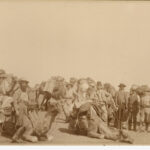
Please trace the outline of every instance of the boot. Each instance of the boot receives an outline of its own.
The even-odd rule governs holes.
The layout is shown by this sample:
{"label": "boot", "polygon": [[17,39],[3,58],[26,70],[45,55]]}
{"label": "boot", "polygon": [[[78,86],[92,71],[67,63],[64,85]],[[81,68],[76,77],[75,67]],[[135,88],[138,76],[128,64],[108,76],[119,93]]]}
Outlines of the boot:
{"label": "boot", "polygon": [[121,130],[120,133],[120,141],[123,142],[133,144],[134,140],[130,137],[127,131],[123,130]]}
{"label": "boot", "polygon": [[149,124],[147,122],[145,125],[145,131],[148,131]]}
{"label": "boot", "polygon": [[144,128],[145,124],[144,123],[140,123],[140,132],[144,132],[146,130]]}
{"label": "boot", "polygon": [[148,127],[147,131],[150,132],[150,127],[148,122]]}

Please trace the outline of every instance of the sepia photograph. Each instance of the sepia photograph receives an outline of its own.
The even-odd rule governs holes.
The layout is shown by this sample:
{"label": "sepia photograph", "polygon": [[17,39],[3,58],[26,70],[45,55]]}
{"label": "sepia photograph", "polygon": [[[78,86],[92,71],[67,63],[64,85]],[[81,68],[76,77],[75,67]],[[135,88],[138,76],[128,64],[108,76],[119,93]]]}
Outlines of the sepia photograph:
{"label": "sepia photograph", "polygon": [[150,32],[150,1],[137,1],[77,0],[55,0],[10,0],[0,0],[0,146],[29,146],[58,146],[62,145],[66,146],[89,146],[150,146],[150,66]]}

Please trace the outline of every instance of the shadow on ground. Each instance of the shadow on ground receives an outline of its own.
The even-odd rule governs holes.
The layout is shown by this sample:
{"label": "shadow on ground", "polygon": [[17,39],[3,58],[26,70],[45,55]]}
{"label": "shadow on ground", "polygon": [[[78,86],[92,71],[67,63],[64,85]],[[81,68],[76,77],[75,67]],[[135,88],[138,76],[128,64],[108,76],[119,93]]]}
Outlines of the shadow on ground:
{"label": "shadow on ground", "polygon": [[59,128],[59,131],[63,133],[72,134],[74,135],[74,133],[71,133],[73,132],[66,128]]}

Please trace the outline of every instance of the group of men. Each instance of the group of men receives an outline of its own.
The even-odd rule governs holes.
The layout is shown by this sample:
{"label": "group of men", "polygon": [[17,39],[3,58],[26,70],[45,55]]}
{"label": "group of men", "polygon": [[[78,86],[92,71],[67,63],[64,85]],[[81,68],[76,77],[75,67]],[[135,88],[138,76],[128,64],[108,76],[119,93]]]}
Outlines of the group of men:
{"label": "group of men", "polygon": [[[71,78],[69,82],[65,82],[60,86],[61,91],[64,87],[64,93],[61,95],[58,89],[53,89],[53,92],[51,93],[47,91],[48,94],[47,99],[48,100],[52,98],[58,101],[64,101],[61,104],[61,108],[66,117],[66,122],[68,122],[70,118],[70,115],[72,111],[74,106],[80,105],[85,102],[90,101],[94,102],[101,110],[101,117],[104,122],[107,122],[108,126],[113,126],[119,129],[125,128],[129,130],[133,130],[135,131],[140,130],[150,131],[150,89],[148,86],[142,94],[138,94],[136,90],[137,90],[137,86],[131,86],[130,92],[126,92],[125,89],[126,85],[122,83],[119,86],[119,90],[112,94],[111,91],[106,88],[100,81],[96,82],[89,79],[79,79]],[[5,88],[8,90],[5,90],[4,86],[8,86],[6,81],[4,82],[7,75],[4,70],[0,70],[0,97],[9,96],[9,99],[2,102],[2,98],[0,99],[1,103],[1,112],[6,112],[5,116],[8,116],[9,116],[9,112],[8,108],[12,105],[12,100],[13,100],[13,105],[14,111],[17,117],[17,122],[14,118],[15,125],[19,130],[23,125],[23,114],[27,114],[29,103],[29,89],[31,89],[28,84],[29,82],[22,78],[14,81],[9,88]],[[16,133],[17,134],[13,134],[12,140],[16,141],[20,132]],[[40,87],[36,88],[36,90],[40,91]],[[7,119],[11,119],[8,117],[4,118]],[[115,89],[109,85],[113,90]],[[12,98],[10,101],[10,96]]]}
{"label": "group of men", "polygon": [[68,83],[66,93],[66,98],[68,98],[67,104],[69,105],[68,109],[72,107],[73,101],[77,97],[79,101],[85,100],[86,101],[91,100],[97,104],[100,108],[102,111],[102,119],[106,122],[108,123],[108,127],[110,124],[119,129],[125,128],[129,130],[140,131],[150,131],[150,88],[147,86],[143,93],[139,95],[136,90],[137,90],[138,86],[134,85],[131,87],[129,92],[125,91],[125,89],[126,85],[122,83],[119,85],[119,89],[120,90],[116,91],[115,96],[113,95],[105,89],[101,82],[98,81],[96,84],[90,84],[86,91],[81,93],[85,93],[80,95],[80,91],[76,90],[74,90],[74,85],[70,83]]}
{"label": "group of men", "polygon": [[[8,83],[8,74],[6,74],[4,70],[0,70],[0,84],[1,88],[0,92],[1,98],[1,115],[2,113],[4,117],[1,117],[1,134],[5,136],[11,137],[13,142],[20,141],[19,136],[21,133],[22,132],[23,134],[24,127],[24,123],[28,121],[27,120],[24,116],[27,114],[27,109],[29,100],[28,93],[29,86],[28,85],[29,82],[25,79],[21,78],[15,81],[15,83]],[[26,133],[24,134],[24,138],[29,135],[25,135]],[[10,86],[10,90],[8,91],[9,88],[6,88]]]}
{"label": "group of men", "polygon": [[150,93],[150,89],[147,85],[146,87],[142,93],[138,94],[137,90],[138,86],[134,85],[130,88],[130,91],[128,95],[124,90],[125,86],[126,87],[124,84],[120,84],[120,88],[118,92],[116,93],[115,102],[118,108],[117,114],[116,117],[119,123],[118,126],[118,128],[122,128],[124,127],[124,123],[123,125],[122,122],[126,122],[128,126],[128,130],[141,131],[150,131]]}

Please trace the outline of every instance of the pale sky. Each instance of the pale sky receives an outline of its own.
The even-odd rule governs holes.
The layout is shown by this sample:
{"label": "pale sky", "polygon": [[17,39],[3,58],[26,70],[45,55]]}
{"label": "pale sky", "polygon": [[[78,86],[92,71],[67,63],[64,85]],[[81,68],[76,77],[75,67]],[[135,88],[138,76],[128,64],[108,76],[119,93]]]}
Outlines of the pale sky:
{"label": "pale sky", "polygon": [[20,77],[24,77],[29,80],[31,85],[48,79],[54,75],[62,75],[67,79],[72,76],[79,77],[90,77],[103,82],[109,82],[116,86],[121,82],[125,83],[129,86],[132,84],[150,84],[150,70],[149,66],[150,62],[150,2],[117,2],[79,1],[78,2],[72,1],[55,1],[36,1],[26,1],[21,2],[17,1],[8,2],[0,1],[0,68],[5,69],[7,73],[12,73]]}

